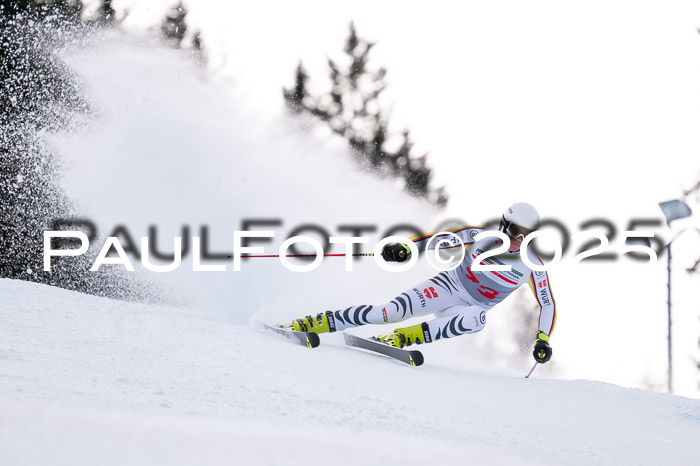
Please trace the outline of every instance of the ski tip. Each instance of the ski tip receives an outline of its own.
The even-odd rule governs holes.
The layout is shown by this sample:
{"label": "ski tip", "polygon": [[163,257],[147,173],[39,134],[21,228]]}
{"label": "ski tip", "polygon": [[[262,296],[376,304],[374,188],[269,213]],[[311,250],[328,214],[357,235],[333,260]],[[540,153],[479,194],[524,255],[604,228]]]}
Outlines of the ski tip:
{"label": "ski tip", "polygon": [[314,333],[309,333],[306,335],[307,347],[310,348],[315,348],[319,346],[320,344],[320,338],[318,334]]}
{"label": "ski tip", "polygon": [[424,362],[424,358],[421,352],[417,351],[413,350],[415,351],[409,351],[409,361],[411,366],[419,366],[423,364]]}

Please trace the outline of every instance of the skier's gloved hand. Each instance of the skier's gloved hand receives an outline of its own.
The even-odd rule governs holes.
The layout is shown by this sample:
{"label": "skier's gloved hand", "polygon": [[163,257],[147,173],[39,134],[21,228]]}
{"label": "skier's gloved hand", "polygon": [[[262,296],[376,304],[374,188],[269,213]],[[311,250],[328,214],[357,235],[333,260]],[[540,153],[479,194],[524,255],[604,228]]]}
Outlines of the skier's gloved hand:
{"label": "skier's gloved hand", "polygon": [[539,363],[545,363],[550,360],[552,354],[552,350],[549,344],[549,337],[544,332],[538,331],[533,353],[535,360]]}
{"label": "skier's gloved hand", "polygon": [[404,262],[409,259],[411,255],[411,251],[409,247],[405,244],[401,243],[390,243],[385,245],[383,249],[381,254],[383,259],[388,262]]}

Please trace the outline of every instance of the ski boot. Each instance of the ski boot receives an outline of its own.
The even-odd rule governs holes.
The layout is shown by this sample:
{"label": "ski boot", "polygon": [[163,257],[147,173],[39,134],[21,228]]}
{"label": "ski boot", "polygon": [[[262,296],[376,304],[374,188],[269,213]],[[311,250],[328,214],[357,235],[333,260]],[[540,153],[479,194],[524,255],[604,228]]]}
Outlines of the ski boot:
{"label": "ski boot", "polygon": [[297,319],[288,324],[282,326],[286,328],[296,331],[311,332],[319,334],[322,333],[335,332],[336,330],[335,321],[332,312],[329,310],[324,312],[318,313],[315,317],[310,315],[303,318]]}
{"label": "ski boot", "polygon": [[[389,335],[381,335],[373,338],[376,340],[395,347],[400,348],[414,344],[421,344],[426,342],[426,334],[429,335],[429,332],[427,322],[404,328],[397,328]],[[429,338],[428,341],[432,341]]]}

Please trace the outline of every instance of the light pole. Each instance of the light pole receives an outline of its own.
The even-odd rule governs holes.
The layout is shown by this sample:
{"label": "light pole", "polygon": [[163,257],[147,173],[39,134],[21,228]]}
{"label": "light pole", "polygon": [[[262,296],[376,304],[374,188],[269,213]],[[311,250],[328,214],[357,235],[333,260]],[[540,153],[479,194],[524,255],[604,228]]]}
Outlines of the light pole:
{"label": "light pole", "polygon": [[[686,230],[681,230],[667,245],[667,311],[668,315],[667,319],[668,325],[668,362],[667,385],[669,393],[673,393],[672,378],[672,332],[671,328],[672,322],[672,300],[671,275],[672,253],[671,248],[672,242]],[[691,209],[682,200],[673,200],[660,203],[658,203],[667,221],[667,225],[670,229],[670,223],[674,220],[689,217],[692,213]]]}

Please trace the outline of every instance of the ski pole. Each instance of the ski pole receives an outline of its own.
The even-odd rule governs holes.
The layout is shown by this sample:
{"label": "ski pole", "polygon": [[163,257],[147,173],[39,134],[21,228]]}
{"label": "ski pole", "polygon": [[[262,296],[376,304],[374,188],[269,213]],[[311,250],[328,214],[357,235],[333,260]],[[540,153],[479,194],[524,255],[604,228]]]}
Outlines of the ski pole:
{"label": "ski pole", "polygon": [[526,379],[530,377],[530,376],[533,372],[537,366],[538,364],[536,361],[532,368],[529,372],[525,377]]}
{"label": "ski pole", "polygon": [[[242,255],[241,258],[277,258],[282,257],[279,255]],[[316,257],[316,254],[292,254],[290,255],[286,255],[283,257]],[[348,256],[348,254],[323,254],[323,257],[343,257]],[[358,253],[356,254],[349,255],[355,257],[362,256],[374,256],[374,253]],[[228,257],[232,258],[234,255],[229,255]]]}

